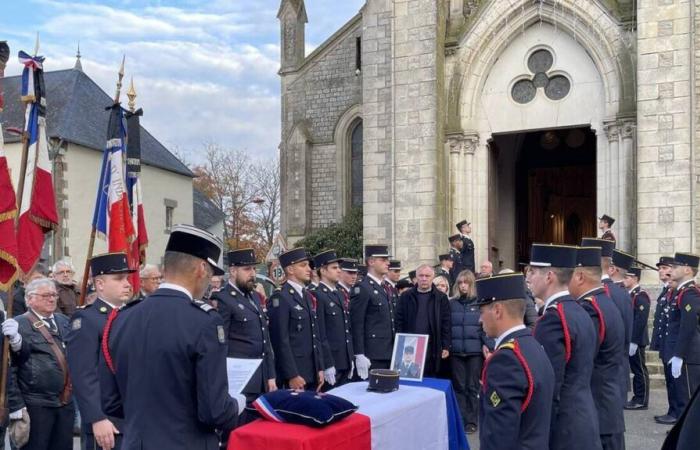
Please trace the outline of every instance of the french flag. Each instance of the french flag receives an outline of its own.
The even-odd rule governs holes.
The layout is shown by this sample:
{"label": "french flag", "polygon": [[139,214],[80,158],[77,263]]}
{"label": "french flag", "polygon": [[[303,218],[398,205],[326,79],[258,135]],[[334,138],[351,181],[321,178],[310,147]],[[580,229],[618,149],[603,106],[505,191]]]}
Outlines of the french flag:
{"label": "french flag", "polygon": [[52,177],[52,167],[49,158],[46,130],[46,102],[44,96],[43,63],[44,58],[39,56],[32,57],[24,52],[19,52],[19,60],[24,66],[22,77],[22,100],[26,102],[24,135],[28,142],[28,148],[23,188],[21,195],[22,201],[17,233],[18,249],[18,263],[23,273],[28,273],[39,259],[44,242],[44,234],[58,228],[58,219]]}
{"label": "french flag", "polygon": [[98,235],[108,241],[108,252],[120,252],[129,253],[131,244],[136,236],[130,212],[124,174],[124,144],[126,133],[126,127],[122,107],[118,104],[114,104],[110,108],[110,115],[107,142],[103,158],[93,219],[93,225]]}
{"label": "french flag", "polygon": [[138,271],[129,278],[135,293],[140,289],[140,281],[138,270],[142,263],[145,263],[145,249],[148,244],[148,238],[145,220],[141,182],[141,162],[140,117],[143,113],[139,108],[136,112],[126,112],[128,140],[127,138],[127,168],[126,179],[132,223],[135,227],[135,234],[129,254],[129,267]]}

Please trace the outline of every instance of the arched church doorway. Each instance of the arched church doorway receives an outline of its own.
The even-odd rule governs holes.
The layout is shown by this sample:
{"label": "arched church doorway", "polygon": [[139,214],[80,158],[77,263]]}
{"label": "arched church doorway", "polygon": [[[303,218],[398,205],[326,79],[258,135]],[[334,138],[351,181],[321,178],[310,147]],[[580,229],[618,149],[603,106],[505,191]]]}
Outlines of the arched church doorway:
{"label": "arched church doorway", "polygon": [[531,243],[536,242],[564,243],[577,246],[582,236],[596,236],[596,136],[588,126],[494,134],[489,144],[490,159],[489,190],[490,194],[489,217],[495,218],[490,224],[491,247],[490,256],[495,266],[508,266],[528,262]]}

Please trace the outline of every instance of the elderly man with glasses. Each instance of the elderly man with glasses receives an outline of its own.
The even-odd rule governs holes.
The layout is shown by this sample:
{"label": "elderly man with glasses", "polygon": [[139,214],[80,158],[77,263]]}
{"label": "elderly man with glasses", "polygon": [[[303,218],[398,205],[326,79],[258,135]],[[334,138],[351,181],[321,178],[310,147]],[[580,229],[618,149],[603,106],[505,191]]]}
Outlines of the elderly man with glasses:
{"label": "elderly man with glasses", "polygon": [[56,288],[58,296],[58,305],[59,311],[69,317],[75,312],[80,294],[79,293],[74,279],[75,271],[72,263],[68,260],[63,259],[58,261],[53,265],[52,270],[53,278],[56,284]]}
{"label": "elderly man with glasses", "polygon": [[151,264],[146,264],[141,270],[139,274],[140,280],[140,291],[138,295],[138,299],[142,299],[151,294],[157,290],[162,280],[162,275],[158,266]]}
{"label": "elderly man with glasses", "polygon": [[56,311],[59,297],[54,281],[47,278],[38,278],[28,283],[25,292],[28,311],[15,319],[8,319],[3,324],[3,333],[9,338],[13,365],[16,369],[17,381],[23,402],[31,421],[29,440],[22,450],[72,450],[72,436],[75,411],[71,390],[71,383],[66,360],[64,339],[69,329],[69,322],[66,316]]}

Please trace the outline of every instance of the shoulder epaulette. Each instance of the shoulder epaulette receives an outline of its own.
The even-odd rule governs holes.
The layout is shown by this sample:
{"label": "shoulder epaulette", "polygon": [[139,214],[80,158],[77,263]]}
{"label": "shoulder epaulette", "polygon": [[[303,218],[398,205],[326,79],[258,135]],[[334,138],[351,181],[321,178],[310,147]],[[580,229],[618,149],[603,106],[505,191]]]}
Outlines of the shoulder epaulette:
{"label": "shoulder epaulette", "polygon": [[203,301],[199,300],[192,300],[192,304],[200,309],[205,312],[209,312],[213,310],[215,309],[210,305]]}
{"label": "shoulder epaulette", "polygon": [[510,340],[510,341],[503,343],[498,347],[499,351],[501,349],[508,349],[513,350],[515,349],[515,345],[513,340]]}

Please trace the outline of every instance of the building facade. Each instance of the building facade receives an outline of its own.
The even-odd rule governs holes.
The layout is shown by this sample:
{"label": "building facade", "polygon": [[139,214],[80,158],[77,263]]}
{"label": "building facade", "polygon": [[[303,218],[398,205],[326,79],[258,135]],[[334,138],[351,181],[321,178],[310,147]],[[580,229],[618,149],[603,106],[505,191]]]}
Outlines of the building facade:
{"label": "building facade", "polygon": [[282,164],[282,231],[290,242],[319,227],[341,219],[354,204],[363,206],[364,241],[386,243],[406,266],[435,261],[461,218],[471,221],[478,259],[491,259],[496,267],[511,267],[528,260],[531,242],[578,242],[580,237],[597,234],[596,216],[607,214],[617,219],[614,228],[620,249],[636,253],[643,262],[654,263],[660,254],[697,250],[698,223],[697,154],[699,65],[694,62],[700,43],[696,27],[700,25],[700,0],[368,0],[359,13],[309,55],[304,54],[304,26],[308,18],[303,0],[282,0],[278,16],[281,26],[282,132],[280,148]]}

